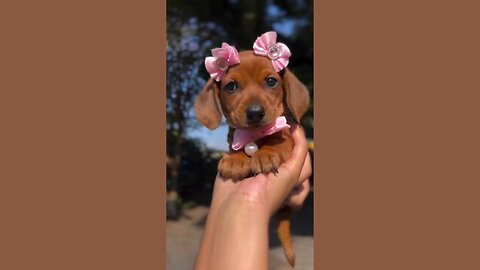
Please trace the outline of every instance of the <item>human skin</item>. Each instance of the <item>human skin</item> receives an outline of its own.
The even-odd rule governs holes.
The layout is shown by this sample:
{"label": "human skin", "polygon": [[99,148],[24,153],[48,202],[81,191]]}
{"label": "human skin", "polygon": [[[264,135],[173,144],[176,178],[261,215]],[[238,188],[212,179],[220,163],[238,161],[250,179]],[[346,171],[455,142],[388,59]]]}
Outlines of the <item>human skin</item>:
{"label": "human skin", "polygon": [[268,223],[273,214],[282,206],[286,205],[295,210],[300,208],[309,192],[309,184],[308,179],[312,172],[307,142],[303,130],[297,126],[292,126],[292,134],[295,144],[291,158],[280,166],[277,174],[262,174],[239,181],[234,181],[216,176],[211,205],[195,266],[195,270],[206,270],[227,269],[231,270],[242,269],[268,269]]}

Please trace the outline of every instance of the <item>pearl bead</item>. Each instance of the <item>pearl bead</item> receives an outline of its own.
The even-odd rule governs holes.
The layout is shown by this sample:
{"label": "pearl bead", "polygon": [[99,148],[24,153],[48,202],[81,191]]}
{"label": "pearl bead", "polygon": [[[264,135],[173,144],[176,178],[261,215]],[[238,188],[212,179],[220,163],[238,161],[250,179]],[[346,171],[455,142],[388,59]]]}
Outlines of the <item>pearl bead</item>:
{"label": "pearl bead", "polygon": [[254,153],[258,151],[258,146],[253,142],[251,142],[246,145],[245,146],[244,150],[245,152],[248,156],[252,156]]}

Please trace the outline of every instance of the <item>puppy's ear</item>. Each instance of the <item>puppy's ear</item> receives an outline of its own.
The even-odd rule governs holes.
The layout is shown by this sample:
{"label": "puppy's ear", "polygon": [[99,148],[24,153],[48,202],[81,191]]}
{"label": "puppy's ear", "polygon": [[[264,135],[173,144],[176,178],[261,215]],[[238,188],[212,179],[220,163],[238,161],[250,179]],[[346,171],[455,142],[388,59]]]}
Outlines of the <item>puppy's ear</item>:
{"label": "puppy's ear", "polygon": [[288,109],[291,113],[295,120],[299,123],[301,119],[308,109],[310,100],[309,93],[305,85],[299,81],[297,77],[291,72],[286,68],[283,75],[284,83],[285,94],[285,98]]}
{"label": "puppy's ear", "polygon": [[203,125],[212,130],[218,127],[221,121],[222,116],[220,107],[217,99],[218,89],[217,83],[211,78],[210,78],[205,85],[196,98],[194,106],[197,120]]}

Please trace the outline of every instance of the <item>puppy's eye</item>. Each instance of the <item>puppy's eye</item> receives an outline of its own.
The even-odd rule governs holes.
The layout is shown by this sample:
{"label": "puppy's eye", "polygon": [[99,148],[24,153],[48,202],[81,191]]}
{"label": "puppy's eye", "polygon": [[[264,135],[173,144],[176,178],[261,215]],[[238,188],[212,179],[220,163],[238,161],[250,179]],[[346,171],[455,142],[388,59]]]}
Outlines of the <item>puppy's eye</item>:
{"label": "puppy's eye", "polygon": [[277,84],[277,80],[275,78],[271,77],[270,77],[266,79],[266,85],[270,88],[272,88],[276,86]]}
{"label": "puppy's eye", "polygon": [[232,92],[238,89],[238,85],[234,82],[230,82],[228,83],[224,86],[224,89],[229,92]]}

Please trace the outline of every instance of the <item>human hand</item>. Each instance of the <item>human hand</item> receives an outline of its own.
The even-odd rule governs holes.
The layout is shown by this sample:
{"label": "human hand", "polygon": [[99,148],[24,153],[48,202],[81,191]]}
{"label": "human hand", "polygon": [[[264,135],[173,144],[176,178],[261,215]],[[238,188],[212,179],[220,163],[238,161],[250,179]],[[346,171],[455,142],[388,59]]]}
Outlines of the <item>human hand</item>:
{"label": "human hand", "polygon": [[280,166],[277,174],[270,173],[267,175],[261,174],[238,181],[234,181],[216,176],[215,184],[212,203],[212,207],[229,206],[232,204],[244,206],[254,206],[256,210],[263,210],[269,213],[268,218],[279,209],[282,205],[286,205],[295,210],[300,208],[309,192],[310,188],[308,180],[312,172],[310,156],[308,152],[308,144],[305,138],[304,131],[297,125],[292,128],[292,135],[295,144],[291,158]]}
{"label": "human hand", "polygon": [[312,172],[310,158],[308,152],[308,145],[303,130],[296,125],[292,129],[292,135],[295,144],[291,158],[280,166],[277,174],[269,173],[268,175],[262,174],[239,181],[235,181],[217,176],[214,187],[213,197],[195,267],[196,270],[237,269],[268,269],[268,224],[271,216],[284,204],[294,209],[299,209],[308,194],[309,188],[308,179]]}

